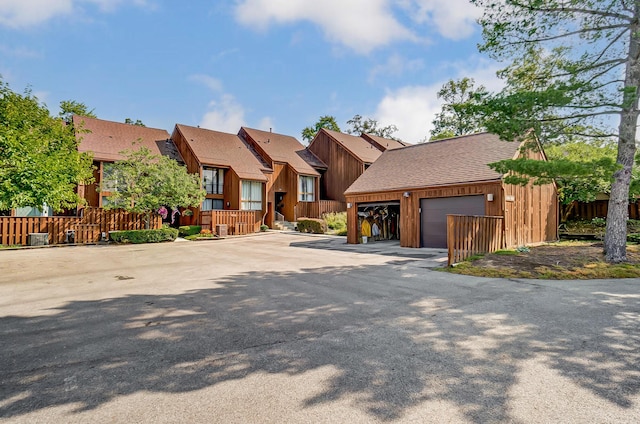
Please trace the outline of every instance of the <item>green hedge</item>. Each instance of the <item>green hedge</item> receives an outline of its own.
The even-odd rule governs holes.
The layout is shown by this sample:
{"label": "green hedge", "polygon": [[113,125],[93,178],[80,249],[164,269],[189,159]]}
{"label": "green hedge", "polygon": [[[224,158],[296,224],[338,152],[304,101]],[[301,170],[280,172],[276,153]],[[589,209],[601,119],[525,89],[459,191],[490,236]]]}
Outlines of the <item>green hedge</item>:
{"label": "green hedge", "polygon": [[193,225],[194,226],[180,226],[179,229],[179,235],[180,237],[184,237],[193,235],[198,234],[201,232],[201,226],[197,226]]}
{"label": "green hedge", "polygon": [[321,219],[305,218],[297,221],[297,227],[298,231],[306,233],[323,234],[326,232],[326,224],[324,220]]}
{"label": "green hedge", "polygon": [[168,241],[172,241],[176,239],[178,235],[178,230],[174,228],[163,228],[159,229],[145,230],[115,231],[109,233],[110,240],[117,243],[130,243],[134,244],[147,243],[152,243]]}

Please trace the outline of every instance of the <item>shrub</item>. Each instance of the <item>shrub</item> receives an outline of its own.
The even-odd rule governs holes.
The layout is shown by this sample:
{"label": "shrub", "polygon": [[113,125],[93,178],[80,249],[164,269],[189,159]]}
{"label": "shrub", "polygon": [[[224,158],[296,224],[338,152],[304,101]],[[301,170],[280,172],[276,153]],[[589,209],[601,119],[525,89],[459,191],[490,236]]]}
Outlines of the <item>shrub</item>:
{"label": "shrub", "polygon": [[147,243],[152,243],[168,241],[172,241],[176,239],[178,235],[178,230],[173,228],[160,228],[162,229],[140,230],[118,231],[113,231],[109,233],[110,240],[117,243],[130,243],[134,244]]}
{"label": "shrub", "polygon": [[627,241],[630,242],[638,244],[640,244],[640,234],[638,233],[635,233],[631,234],[627,234]]}
{"label": "shrub", "polygon": [[181,237],[185,237],[191,235],[199,234],[201,231],[201,226],[197,226],[193,225],[195,226],[180,226],[179,229],[179,234]]}
{"label": "shrub", "polygon": [[301,218],[297,223],[298,231],[306,233],[323,234],[326,232],[326,224],[323,219],[305,218]]}
{"label": "shrub", "polygon": [[270,228],[266,225],[262,224],[260,227],[260,231],[263,232],[265,232]]}
{"label": "shrub", "polygon": [[212,233],[213,232],[209,229],[202,229],[200,232],[201,235],[211,235]]}
{"label": "shrub", "polygon": [[324,221],[326,222],[326,226],[330,229],[336,231],[334,232],[339,233],[345,230],[346,232],[347,224],[347,217],[346,212],[332,212],[330,213],[325,213],[323,216]]}

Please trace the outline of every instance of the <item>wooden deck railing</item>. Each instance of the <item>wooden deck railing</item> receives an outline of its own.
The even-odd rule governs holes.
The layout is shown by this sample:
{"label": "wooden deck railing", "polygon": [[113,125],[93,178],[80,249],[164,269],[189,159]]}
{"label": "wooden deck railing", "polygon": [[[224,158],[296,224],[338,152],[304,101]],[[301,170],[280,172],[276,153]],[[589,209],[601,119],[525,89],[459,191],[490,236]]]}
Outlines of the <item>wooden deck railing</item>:
{"label": "wooden deck railing", "polygon": [[[27,245],[29,233],[48,233],[48,244],[59,244],[67,242],[67,231],[73,231],[75,236],[74,243],[94,243],[99,241],[103,232],[108,235],[108,231],[145,229],[144,214],[129,213],[123,210],[106,210],[99,208],[86,207],[82,210],[81,216],[69,217],[0,217],[0,245]],[[151,219],[150,228],[160,228],[162,224],[161,217],[153,215]]]}
{"label": "wooden deck railing", "polygon": [[222,210],[213,210],[209,211],[202,211],[200,216],[202,229],[208,229],[215,233],[216,225],[227,225],[227,230],[229,235],[241,235],[258,232],[260,231],[261,219],[261,211]]}
{"label": "wooden deck railing", "polygon": [[338,212],[342,212],[346,211],[346,203],[338,201],[328,200],[320,200],[315,202],[298,202],[294,208],[294,213],[296,221],[299,217],[315,218],[321,218],[325,213]]}
{"label": "wooden deck railing", "polygon": [[490,253],[502,249],[504,245],[503,226],[503,217],[487,216],[479,216],[447,215],[447,235],[448,257],[448,266],[460,262],[476,254]]}

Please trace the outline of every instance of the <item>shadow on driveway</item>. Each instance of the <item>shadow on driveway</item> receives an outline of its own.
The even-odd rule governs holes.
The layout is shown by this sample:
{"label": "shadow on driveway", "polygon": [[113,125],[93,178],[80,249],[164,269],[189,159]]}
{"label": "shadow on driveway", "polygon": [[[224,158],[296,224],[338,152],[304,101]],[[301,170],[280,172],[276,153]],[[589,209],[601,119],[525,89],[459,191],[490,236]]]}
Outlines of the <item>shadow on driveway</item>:
{"label": "shadow on driveway", "polygon": [[[473,287],[440,281],[429,284],[411,278],[390,282],[379,266],[331,268],[319,271],[249,273],[215,281],[220,287],[171,295],[137,295],[94,301],[73,301],[45,316],[0,318],[0,383],[0,417],[12,417],[53,406],[78,403],[77,411],[91,410],[117,397],[143,391],[178,393],[193,391],[259,373],[297,375],[329,365],[336,371],[320,389],[321,393],[305,400],[300,409],[350,396],[355,406],[379,421],[399,420],[408,409],[426,400],[441,400],[455,404],[468,420],[478,423],[511,421],[509,396],[525,361],[542,355],[546,365],[576,384],[612,404],[628,409],[639,390],[640,334],[638,323],[638,299],[609,293],[595,294],[596,300],[577,305],[576,294],[532,285],[486,282]],[[567,306],[563,309],[548,307],[551,296]]]}

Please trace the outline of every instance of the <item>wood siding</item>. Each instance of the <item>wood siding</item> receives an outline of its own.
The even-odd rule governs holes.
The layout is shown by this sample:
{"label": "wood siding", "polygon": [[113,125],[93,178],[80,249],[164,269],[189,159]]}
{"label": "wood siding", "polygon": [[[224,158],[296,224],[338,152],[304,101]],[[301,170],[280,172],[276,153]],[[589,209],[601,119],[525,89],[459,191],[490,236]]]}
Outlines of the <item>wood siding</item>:
{"label": "wood siding", "polygon": [[505,247],[510,248],[555,240],[558,238],[558,208],[557,193],[554,185],[537,186],[530,184],[525,186],[504,185],[504,213]]}
{"label": "wood siding", "polygon": [[326,133],[320,132],[307,149],[327,164],[327,169],[324,173],[321,179],[321,190],[325,194],[327,199],[345,202],[344,192],[364,171],[364,163],[355,157],[339,143],[334,140]]}
{"label": "wood siding", "polygon": [[[369,203],[395,201],[400,201],[400,244],[404,247],[421,247],[420,216],[420,204],[421,199],[472,195],[485,195],[485,214],[492,216],[502,216],[502,185],[500,181],[491,182],[448,186],[406,190],[398,190],[380,193],[363,194],[346,196],[347,203],[351,203],[352,207],[347,209],[348,223],[348,243],[354,244],[358,242],[357,229],[357,204],[362,203]],[[489,201],[487,194],[493,194],[493,201]],[[403,197],[404,192],[409,192],[409,197]]]}

